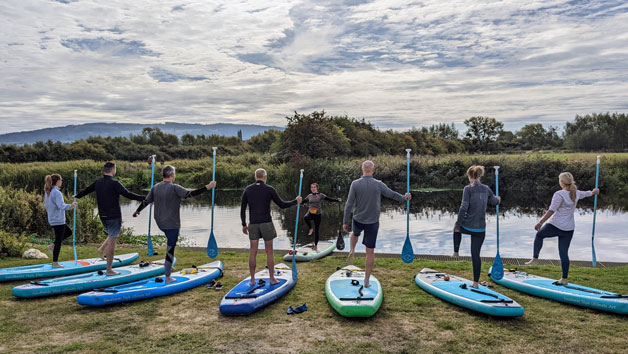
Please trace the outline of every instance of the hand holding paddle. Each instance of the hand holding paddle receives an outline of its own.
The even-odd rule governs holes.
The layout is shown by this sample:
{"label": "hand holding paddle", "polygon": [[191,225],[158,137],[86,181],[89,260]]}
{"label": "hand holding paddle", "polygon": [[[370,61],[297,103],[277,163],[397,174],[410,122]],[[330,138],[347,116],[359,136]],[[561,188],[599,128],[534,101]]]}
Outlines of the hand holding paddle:
{"label": "hand holding paddle", "polygon": [[212,182],[205,187],[208,188],[212,188],[212,197],[211,218],[210,235],[206,249],[207,254],[211,259],[216,258],[218,254],[218,250],[217,243],[215,239],[213,231],[214,219],[215,192],[215,188],[214,188],[216,184],[215,180],[216,160],[216,153],[217,147],[213,147],[212,178]]}
{"label": "hand holding paddle", "polygon": [[401,257],[405,263],[412,263],[415,257],[409,235],[409,229],[410,207],[410,201],[411,197],[410,190],[410,153],[411,149],[406,149],[407,155],[407,191],[405,195],[406,201],[407,228],[406,238],[403,245]]}

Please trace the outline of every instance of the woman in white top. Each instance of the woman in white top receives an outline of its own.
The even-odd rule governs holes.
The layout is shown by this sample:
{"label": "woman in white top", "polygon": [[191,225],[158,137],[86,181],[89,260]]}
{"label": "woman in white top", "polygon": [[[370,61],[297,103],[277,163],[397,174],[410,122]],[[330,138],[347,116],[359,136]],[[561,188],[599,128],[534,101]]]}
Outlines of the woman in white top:
{"label": "woman in white top", "polygon": [[[571,172],[564,172],[559,175],[559,183],[562,189],[554,193],[549,209],[535,227],[537,233],[534,242],[533,258],[524,264],[531,265],[537,262],[544,238],[554,237],[558,236],[559,255],[561,260],[562,274],[562,278],[556,282],[566,286],[570,264],[568,254],[569,246],[575,229],[574,214],[578,200],[595,195],[599,195],[599,189],[594,189],[591,191],[582,191],[578,190]],[[548,223],[544,225],[543,224],[549,219]]]}

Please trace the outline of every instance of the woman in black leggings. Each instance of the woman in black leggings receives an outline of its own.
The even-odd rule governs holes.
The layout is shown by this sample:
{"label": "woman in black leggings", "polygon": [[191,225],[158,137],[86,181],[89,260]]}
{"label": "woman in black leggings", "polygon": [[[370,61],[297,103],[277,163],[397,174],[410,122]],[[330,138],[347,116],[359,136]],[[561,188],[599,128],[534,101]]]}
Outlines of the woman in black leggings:
{"label": "woman in black leggings", "polygon": [[[334,202],[341,202],[341,198],[334,199],[329,197],[322,193],[319,193],[317,183],[313,183],[310,185],[311,193],[303,199],[303,203],[308,203],[309,205],[308,211],[304,217],[304,221],[307,225],[309,230],[308,235],[312,235],[314,232],[314,245],[313,250],[317,252],[317,245],[319,241],[319,232],[321,220],[321,209],[322,201],[326,200]],[[312,229],[312,220],[314,223],[314,229]]]}
{"label": "woman in black leggings", "polygon": [[52,267],[64,267],[58,263],[58,259],[62,242],[72,234],[72,230],[66,225],[65,211],[73,209],[77,204],[76,202],[69,204],[65,204],[60,188],[62,184],[62,179],[59,173],[45,176],[45,187],[44,185],[45,194],[44,199],[45,203],[45,207],[47,211],[49,224],[53,227],[55,235],[55,242],[49,245],[49,249],[53,254],[53,260]]}

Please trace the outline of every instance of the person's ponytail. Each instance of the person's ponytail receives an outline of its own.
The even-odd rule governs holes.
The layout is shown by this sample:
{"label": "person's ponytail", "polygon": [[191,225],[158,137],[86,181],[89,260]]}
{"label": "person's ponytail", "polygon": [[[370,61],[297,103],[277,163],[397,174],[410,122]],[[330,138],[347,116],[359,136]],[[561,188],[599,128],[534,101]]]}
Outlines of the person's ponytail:
{"label": "person's ponytail", "polygon": [[574,202],[576,201],[577,195],[577,186],[575,182],[574,178],[572,174],[568,172],[564,172],[559,175],[559,180],[561,183],[569,188],[570,199]]}
{"label": "person's ponytail", "polygon": [[472,178],[470,179],[478,180],[483,176],[485,171],[483,166],[479,165],[471,165],[473,166],[469,167],[466,173],[468,177]]}
{"label": "person's ponytail", "polygon": [[54,174],[50,175],[46,175],[44,188],[46,195],[50,195],[50,192],[52,188],[61,178],[62,177],[58,174]]}

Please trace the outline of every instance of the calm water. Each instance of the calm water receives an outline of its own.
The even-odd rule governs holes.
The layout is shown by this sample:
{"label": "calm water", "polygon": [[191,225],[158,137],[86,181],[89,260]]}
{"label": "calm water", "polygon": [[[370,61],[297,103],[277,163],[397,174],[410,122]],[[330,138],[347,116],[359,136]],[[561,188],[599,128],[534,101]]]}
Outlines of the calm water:
{"label": "calm water", "polygon": [[[453,253],[452,230],[461,196],[461,191],[444,191],[446,192],[414,193],[410,214],[410,236],[416,254],[449,254]],[[500,253],[502,257],[530,257],[535,233],[534,226],[551,200],[551,192],[538,195],[529,193],[503,194],[503,204],[500,208]],[[604,203],[600,197],[596,226],[596,247],[597,259],[601,261],[628,261],[628,212],[626,208]],[[216,191],[217,203],[215,210],[214,233],[219,247],[238,248],[249,248],[248,236],[241,233],[239,198],[241,192]],[[183,246],[206,246],[210,231],[211,204],[206,193],[201,200],[184,201],[181,210]],[[405,204],[394,203],[384,203],[381,216],[376,252],[400,253],[406,234],[406,217]],[[580,201],[576,217],[576,229],[570,249],[570,258],[574,260],[591,260],[592,197],[584,202]],[[276,249],[291,249],[295,222],[296,207],[285,210],[273,208],[272,215],[278,235],[274,245]],[[341,205],[337,203],[326,203],[323,207],[323,219],[321,227],[321,239],[334,240],[341,225]],[[131,216],[139,203],[129,202],[122,206],[124,226],[132,229],[135,234],[147,234],[148,209],[136,218]],[[494,256],[496,252],[496,235],[495,231],[496,217],[494,208],[489,208],[487,219],[487,236],[482,249],[482,256]],[[558,259],[557,238],[545,240],[541,258]],[[307,229],[300,218],[297,245],[302,245],[313,241],[313,236],[307,236]],[[460,255],[469,255],[470,237],[464,234]],[[151,229],[153,234],[162,234],[153,220]],[[356,251],[364,251],[364,246],[359,243]],[[345,239],[348,251],[348,235]],[[306,213],[302,208],[301,217]]]}

